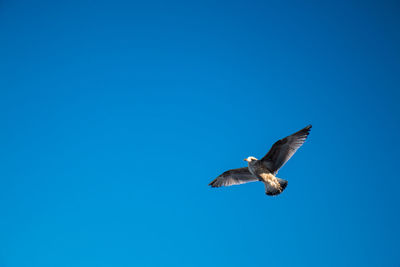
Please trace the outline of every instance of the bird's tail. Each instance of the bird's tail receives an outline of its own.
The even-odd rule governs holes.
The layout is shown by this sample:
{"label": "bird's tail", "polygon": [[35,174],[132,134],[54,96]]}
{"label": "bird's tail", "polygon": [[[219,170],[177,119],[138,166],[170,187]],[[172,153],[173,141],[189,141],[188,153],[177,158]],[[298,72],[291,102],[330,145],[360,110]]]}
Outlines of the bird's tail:
{"label": "bird's tail", "polygon": [[274,196],[278,195],[284,191],[287,186],[288,182],[289,181],[279,178],[276,177],[276,181],[278,182],[264,182],[265,186],[266,194],[270,196]]}

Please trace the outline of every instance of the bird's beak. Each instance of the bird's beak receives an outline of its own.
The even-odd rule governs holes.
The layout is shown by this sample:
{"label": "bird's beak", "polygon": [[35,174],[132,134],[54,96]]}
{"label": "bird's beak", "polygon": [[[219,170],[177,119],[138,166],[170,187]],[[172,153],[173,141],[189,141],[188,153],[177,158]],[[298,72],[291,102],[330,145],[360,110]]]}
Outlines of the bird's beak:
{"label": "bird's beak", "polygon": [[248,162],[247,158],[245,159],[243,160]]}

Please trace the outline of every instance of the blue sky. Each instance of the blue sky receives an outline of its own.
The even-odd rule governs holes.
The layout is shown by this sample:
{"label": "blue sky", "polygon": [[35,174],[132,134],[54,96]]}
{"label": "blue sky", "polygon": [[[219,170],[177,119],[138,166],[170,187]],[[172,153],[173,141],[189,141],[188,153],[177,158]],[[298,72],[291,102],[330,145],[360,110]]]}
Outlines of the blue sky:
{"label": "blue sky", "polygon": [[[39,266],[305,266],[399,266],[400,233],[398,160],[400,61],[399,4],[393,1],[199,1],[0,1],[0,190],[0,267]],[[262,184],[256,183],[218,189],[209,188],[207,184],[225,170],[245,166],[243,159],[248,156],[262,157],[275,141],[300,129],[310,123],[314,124],[311,135],[305,144],[278,174],[290,182],[285,192],[277,197],[266,197]]]}

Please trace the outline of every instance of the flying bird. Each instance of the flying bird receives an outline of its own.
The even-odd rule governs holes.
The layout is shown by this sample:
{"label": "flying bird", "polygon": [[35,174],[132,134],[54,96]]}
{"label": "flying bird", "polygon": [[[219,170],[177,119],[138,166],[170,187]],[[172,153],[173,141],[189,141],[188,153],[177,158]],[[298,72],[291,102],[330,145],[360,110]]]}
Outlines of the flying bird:
{"label": "flying bird", "polygon": [[243,160],[248,161],[248,167],[244,167],[236,169],[232,169],[225,172],[212,181],[209,185],[212,187],[228,186],[240,184],[257,181],[263,182],[265,186],[265,193],[270,196],[278,195],[284,191],[288,183],[286,180],[276,177],[278,171],[294,154],[304,143],[308,136],[312,126],[308,124],[308,126],[299,131],[276,142],[273,145],[269,151],[263,158],[259,160],[252,156],[251,156]]}

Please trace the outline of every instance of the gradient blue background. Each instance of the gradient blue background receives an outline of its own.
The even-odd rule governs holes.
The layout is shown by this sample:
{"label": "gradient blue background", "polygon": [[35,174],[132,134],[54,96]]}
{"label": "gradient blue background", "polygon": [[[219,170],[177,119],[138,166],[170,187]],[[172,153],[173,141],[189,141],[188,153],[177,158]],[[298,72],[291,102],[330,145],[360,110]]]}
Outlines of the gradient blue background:
{"label": "gradient blue background", "polygon": [[[114,266],[400,266],[400,232],[399,228],[400,180],[398,173],[400,76],[400,9],[398,3],[387,1],[270,1],[266,2],[244,1],[13,1],[1,0],[0,5],[0,267]],[[226,169],[244,166],[243,158],[252,155],[261,158],[275,141],[309,124],[313,124],[311,135],[306,143],[278,174],[289,181],[288,189],[278,197],[266,197],[262,184],[256,183],[219,189],[208,188],[207,184]]]}

